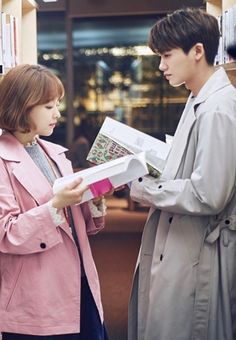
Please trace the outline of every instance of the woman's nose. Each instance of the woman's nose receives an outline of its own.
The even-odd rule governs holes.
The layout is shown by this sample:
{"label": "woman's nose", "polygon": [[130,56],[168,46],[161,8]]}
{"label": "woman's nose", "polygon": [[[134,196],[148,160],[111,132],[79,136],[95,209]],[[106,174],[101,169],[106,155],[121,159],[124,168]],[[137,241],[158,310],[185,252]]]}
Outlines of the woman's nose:
{"label": "woman's nose", "polygon": [[56,118],[60,118],[61,116],[61,114],[57,106],[56,105],[55,112],[55,116]]}

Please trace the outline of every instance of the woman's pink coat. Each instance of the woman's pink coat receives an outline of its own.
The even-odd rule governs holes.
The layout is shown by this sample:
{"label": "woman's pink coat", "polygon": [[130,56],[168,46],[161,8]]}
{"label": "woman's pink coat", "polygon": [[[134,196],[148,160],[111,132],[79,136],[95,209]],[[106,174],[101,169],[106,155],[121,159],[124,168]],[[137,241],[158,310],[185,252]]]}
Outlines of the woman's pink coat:
{"label": "woman's pink coat", "polygon": [[[81,269],[80,258],[69,228],[66,223],[56,227],[48,210],[47,203],[52,198],[52,188],[46,178],[32,160],[24,148],[13,135],[7,133],[0,136],[0,332],[8,332],[41,335],[76,333],[80,332],[80,303]],[[87,234],[97,233],[104,225],[104,218],[92,218],[88,205],[84,204],[71,207],[77,232],[86,275],[102,321],[103,315],[98,277],[91,251]],[[39,139],[39,143],[49,156],[57,165],[63,175],[71,174],[72,170],[70,161],[66,159],[65,154],[66,149],[58,145]]]}

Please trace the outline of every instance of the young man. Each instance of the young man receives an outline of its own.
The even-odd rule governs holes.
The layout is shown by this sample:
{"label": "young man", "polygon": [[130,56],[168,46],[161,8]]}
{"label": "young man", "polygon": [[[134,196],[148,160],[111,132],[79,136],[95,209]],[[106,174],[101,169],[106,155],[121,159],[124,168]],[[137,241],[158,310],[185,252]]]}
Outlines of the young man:
{"label": "young man", "polygon": [[213,65],[219,42],[219,31],[217,21],[214,17],[199,9],[185,9],[176,11],[157,22],[151,30],[149,45],[153,51],[161,57],[159,68],[172,86],[185,85],[191,92],[174,137],[171,150],[163,173],[159,181],[145,176],[142,181],[133,182],[131,188],[131,197],[136,201],[150,205],[151,209],[143,234],[142,242],[133,285],[129,310],[129,340],[236,340],[236,177],[236,92],[222,67],[217,70]]}

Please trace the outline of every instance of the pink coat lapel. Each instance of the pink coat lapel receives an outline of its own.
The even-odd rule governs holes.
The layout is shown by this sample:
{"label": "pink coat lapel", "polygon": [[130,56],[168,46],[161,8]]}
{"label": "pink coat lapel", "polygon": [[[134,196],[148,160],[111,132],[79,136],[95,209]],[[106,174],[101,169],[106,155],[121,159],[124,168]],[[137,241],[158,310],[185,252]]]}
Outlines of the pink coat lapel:
{"label": "pink coat lapel", "polygon": [[52,160],[56,163],[60,171],[63,176],[66,175],[71,174],[73,170],[72,167],[71,162],[65,157],[65,153],[68,149],[56,144],[39,139],[39,143],[41,146]]}
{"label": "pink coat lapel", "polygon": [[[0,151],[0,157],[7,161],[9,161],[8,166],[10,167],[9,170],[15,178],[27,191],[34,198],[36,202],[40,205],[44,203],[49,200],[52,196],[52,188],[50,184],[37,166],[22,146],[13,135],[7,133],[0,137],[1,144]],[[64,157],[64,153],[67,149],[58,145],[55,145],[49,142],[39,139],[39,143],[58,166],[63,176],[72,172],[71,162]]]}

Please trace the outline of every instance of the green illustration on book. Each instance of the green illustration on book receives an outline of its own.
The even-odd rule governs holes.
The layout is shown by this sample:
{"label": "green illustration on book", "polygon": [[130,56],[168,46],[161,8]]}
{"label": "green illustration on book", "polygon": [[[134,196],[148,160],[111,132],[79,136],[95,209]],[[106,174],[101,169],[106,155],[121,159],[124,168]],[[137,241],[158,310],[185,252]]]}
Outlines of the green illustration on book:
{"label": "green illustration on book", "polygon": [[[132,152],[126,148],[110,138],[100,133],[99,133],[96,138],[90,151],[87,157],[87,160],[96,165],[105,163],[106,162],[119,158],[126,155],[133,154],[135,153],[133,152]],[[147,163],[148,170],[150,175],[156,178],[160,177],[160,172],[152,166],[151,165]]]}

